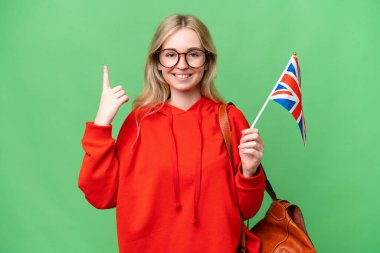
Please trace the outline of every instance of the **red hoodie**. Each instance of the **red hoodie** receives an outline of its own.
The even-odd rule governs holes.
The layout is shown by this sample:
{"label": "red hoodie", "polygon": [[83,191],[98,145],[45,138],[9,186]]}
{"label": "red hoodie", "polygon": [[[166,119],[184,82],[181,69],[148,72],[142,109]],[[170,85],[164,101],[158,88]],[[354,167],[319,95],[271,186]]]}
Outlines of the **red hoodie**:
{"label": "red hoodie", "polygon": [[234,168],[230,164],[219,125],[218,118],[218,103],[203,97],[187,110],[183,110],[171,105],[166,104],[157,112],[143,118],[138,129],[134,110],[130,113],[122,125],[116,143],[112,136],[112,126],[98,126],[91,122],[86,122],[86,127],[82,142],[85,153],[79,176],[78,186],[84,193],[87,200],[95,207],[101,209],[116,208],[118,241],[120,253],[138,253],[147,252],[172,253],[176,252],[187,253],[236,253],[241,231],[241,221],[240,214],[246,219],[253,217],[259,209],[262,203],[265,186],[264,176],[261,167],[258,175],[247,179],[242,175],[240,158],[238,150],[242,129],[250,128],[244,116],[235,106],[228,106],[228,112],[232,128]]}

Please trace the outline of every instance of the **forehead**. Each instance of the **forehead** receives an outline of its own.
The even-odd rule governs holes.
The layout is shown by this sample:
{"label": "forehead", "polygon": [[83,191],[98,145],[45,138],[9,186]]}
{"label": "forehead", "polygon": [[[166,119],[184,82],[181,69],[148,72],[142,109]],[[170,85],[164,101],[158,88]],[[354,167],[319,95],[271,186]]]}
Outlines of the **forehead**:
{"label": "forehead", "polygon": [[181,28],[181,29],[177,31],[166,39],[162,45],[162,49],[170,48],[174,48],[178,51],[185,51],[190,48],[194,47],[201,48],[202,50],[202,46],[197,34],[194,30],[187,28]]}

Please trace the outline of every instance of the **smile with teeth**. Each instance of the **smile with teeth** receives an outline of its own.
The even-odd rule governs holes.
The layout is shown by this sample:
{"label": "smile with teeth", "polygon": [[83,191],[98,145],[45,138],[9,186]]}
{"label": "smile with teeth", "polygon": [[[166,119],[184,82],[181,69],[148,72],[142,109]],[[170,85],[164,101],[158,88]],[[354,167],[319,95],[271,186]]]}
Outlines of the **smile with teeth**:
{"label": "smile with teeth", "polygon": [[186,79],[192,76],[192,74],[173,74],[176,78],[181,79]]}

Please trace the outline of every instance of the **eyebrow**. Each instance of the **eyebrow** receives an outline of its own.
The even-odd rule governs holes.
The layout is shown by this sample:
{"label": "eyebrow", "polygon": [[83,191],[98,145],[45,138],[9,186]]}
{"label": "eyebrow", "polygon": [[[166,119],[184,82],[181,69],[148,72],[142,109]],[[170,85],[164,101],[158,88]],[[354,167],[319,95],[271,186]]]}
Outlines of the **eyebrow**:
{"label": "eyebrow", "polygon": [[[186,52],[188,52],[195,49],[199,50],[204,51],[203,49],[196,47],[190,47],[192,48],[188,48]],[[174,48],[164,48],[160,50],[174,50],[178,52],[178,50]]]}

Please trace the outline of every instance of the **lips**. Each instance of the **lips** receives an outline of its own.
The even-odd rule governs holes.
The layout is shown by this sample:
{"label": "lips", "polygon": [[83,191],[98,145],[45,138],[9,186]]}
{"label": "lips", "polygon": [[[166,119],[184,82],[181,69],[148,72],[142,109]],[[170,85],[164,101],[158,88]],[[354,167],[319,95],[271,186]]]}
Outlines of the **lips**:
{"label": "lips", "polygon": [[174,72],[173,76],[180,80],[185,80],[192,76],[192,74],[175,74]]}

